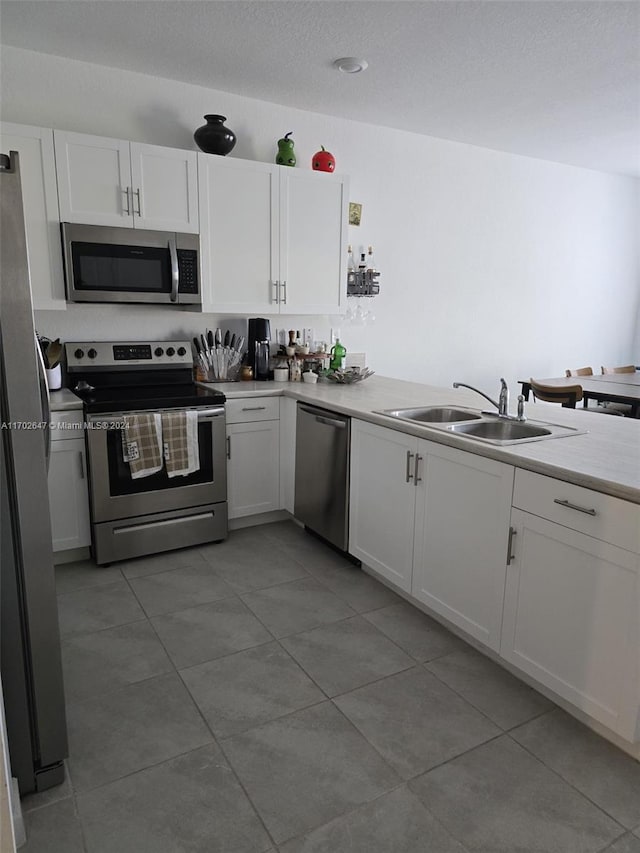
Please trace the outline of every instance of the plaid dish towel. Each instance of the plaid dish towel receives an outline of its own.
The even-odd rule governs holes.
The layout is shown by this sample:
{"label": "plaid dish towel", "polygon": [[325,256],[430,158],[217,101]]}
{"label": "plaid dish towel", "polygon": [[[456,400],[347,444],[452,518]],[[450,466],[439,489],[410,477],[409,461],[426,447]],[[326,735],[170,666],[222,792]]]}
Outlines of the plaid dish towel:
{"label": "plaid dish towel", "polygon": [[194,411],[162,413],[162,432],[164,448],[164,458],[168,477],[185,476],[200,470],[198,438],[198,413]]}
{"label": "plaid dish towel", "polygon": [[163,461],[161,450],[161,419],[159,414],[149,413],[150,414],[124,415],[125,428],[121,431],[123,452],[123,460],[129,464],[132,479],[147,477],[162,470]]}

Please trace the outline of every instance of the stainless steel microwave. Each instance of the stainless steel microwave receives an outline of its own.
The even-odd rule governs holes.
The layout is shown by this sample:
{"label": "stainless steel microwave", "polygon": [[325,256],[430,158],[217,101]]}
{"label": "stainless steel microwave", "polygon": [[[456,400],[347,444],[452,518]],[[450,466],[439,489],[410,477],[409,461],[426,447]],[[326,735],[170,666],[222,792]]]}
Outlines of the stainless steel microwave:
{"label": "stainless steel microwave", "polygon": [[124,228],[63,223],[61,226],[67,300],[74,302],[146,303],[186,305],[200,305],[202,301],[199,273],[199,235]]}

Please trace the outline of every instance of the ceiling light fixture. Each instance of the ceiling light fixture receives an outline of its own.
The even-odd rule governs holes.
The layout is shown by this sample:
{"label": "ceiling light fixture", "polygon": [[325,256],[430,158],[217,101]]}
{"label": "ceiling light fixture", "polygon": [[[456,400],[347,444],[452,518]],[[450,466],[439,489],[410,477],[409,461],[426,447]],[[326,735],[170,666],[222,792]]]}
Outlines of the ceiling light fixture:
{"label": "ceiling light fixture", "polygon": [[333,64],[335,68],[344,73],[352,74],[361,72],[367,69],[368,63],[366,60],[355,57],[346,57],[335,60]]}

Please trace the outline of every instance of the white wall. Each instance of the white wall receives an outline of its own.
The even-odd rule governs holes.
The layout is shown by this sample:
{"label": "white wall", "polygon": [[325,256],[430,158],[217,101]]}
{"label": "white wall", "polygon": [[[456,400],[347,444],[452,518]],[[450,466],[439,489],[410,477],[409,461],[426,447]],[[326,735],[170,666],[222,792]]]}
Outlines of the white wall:
{"label": "white wall", "polygon": [[[365,302],[378,316],[374,327],[342,327],[342,338],[349,350],[368,352],[368,364],[382,374],[445,385],[458,378],[495,391],[501,374],[511,382],[520,377],[561,375],[565,367],[638,362],[639,261],[637,247],[640,202],[639,181],[292,109],[213,90],[16,49],[2,47],[2,117],[6,120],[194,149],[192,134],[205,113],[223,113],[239,139],[232,156],[272,162],[277,138],[293,130],[299,168],[310,168],[310,157],[322,144],[334,153],[339,171],[351,175],[351,200],[363,203],[362,226],[350,228],[349,238],[356,249],[373,243],[381,277],[381,296]],[[191,335],[207,325],[244,328],[244,319],[168,312],[161,309],[72,306],[65,312],[37,312],[40,331],[67,339],[123,337]],[[272,318],[272,326],[314,326],[318,337],[327,337],[336,317],[309,320]]]}

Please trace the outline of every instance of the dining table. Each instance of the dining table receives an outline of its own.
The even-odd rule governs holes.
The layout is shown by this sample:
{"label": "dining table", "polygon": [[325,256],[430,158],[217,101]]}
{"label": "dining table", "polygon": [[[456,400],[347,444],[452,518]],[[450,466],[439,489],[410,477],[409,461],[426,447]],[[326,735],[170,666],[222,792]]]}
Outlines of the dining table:
{"label": "dining table", "polygon": [[[602,403],[610,402],[621,403],[631,406],[630,417],[638,417],[640,410],[640,371],[636,369],[635,373],[618,373],[570,377],[559,377],[540,379],[536,379],[540,384],[558,388],[581,385],[583,393],[583,407],[587,407],[590,399]],[[531,388],[530,380],[518,380],[525,400],[529,399]]]}

